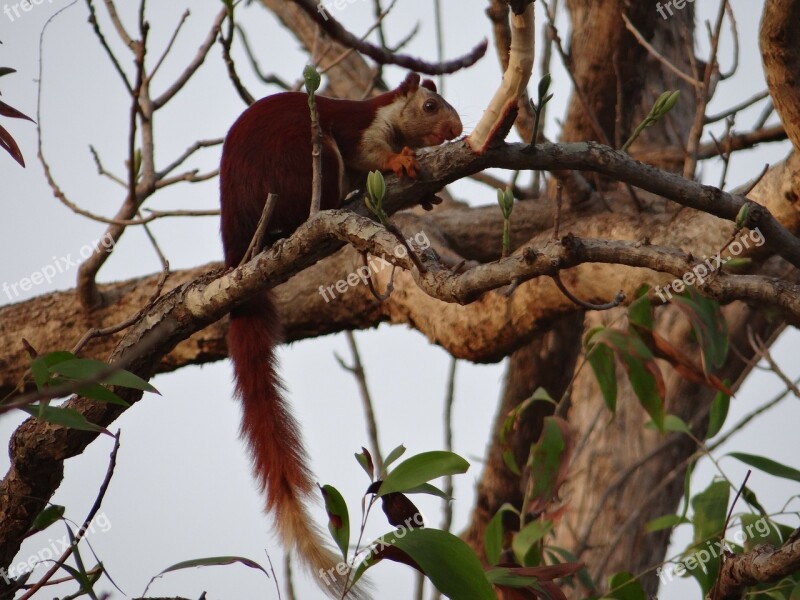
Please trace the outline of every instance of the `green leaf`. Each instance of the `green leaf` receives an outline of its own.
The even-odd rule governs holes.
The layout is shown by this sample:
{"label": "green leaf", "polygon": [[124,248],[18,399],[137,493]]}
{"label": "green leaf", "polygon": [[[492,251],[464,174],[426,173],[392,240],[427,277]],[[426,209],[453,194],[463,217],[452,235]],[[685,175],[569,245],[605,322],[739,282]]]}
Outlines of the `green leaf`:
{"label": "green leaf", "polygon": [[793,588],[790,594],[789,599],[790,600],[800,600],[800,583],[797,583]]}
{"label": "green leaf", "polygon": [[546,520],[538,520],[530,522],[518,533],[514,537],[512,544],[512,550],[519,563],[524,566],[535,566],[541,563],[541,557],[539,551],[539,542],[552,530],[553,526],[552,521]]}
{"label": "green leaf", "polygon": [[614,356],[614,352],[607,346],[603,344],[594,344],[589,351],[586,358],[589,362],[602,393],[605,403],[608,409],[612,414],[616,414],[617,390],[617,383]]}
{"label": "green leaf", "polygon": [[697,580],[701,587],[704,596],[708,594],[719,572],[720,557],[712,555],[709,551],[708,541],[714,542],[721,538],[727,517],[727,508],[730,492],[729,484],[724,480],[713,481],[703,492],[698,494],[692,499],[694,532],[693,543],[684,553],[685,558],[683,562],[688,573]]}
{"label": "green leaf", "polygon": [[676,515],[671,514],[669,515],[664,515],[654,519],[645,524],[645,530],[648,532],[654,532],[672,528],[678,525],[690,522],[686,518]]}
{"label": "green leaf", "polygon": [[341,550],[344,561],[346,562],[348,554],[350,534],[349,512],[345,501],[339,490],[329,485],[319,486],[324,499],[326,511],[328,515],[328,528],[332,537]]}
{"label": "green leaf", "polygon": [[306,89],[309,95],[313,95],[319,88],[321,82],[321,78],[320,74],[314,65],[309,64],[304,67],[303,74]]}
{"label": "green leaf", "polygon": [[79,412],[73,409],[69,408],[54,407],[42,404],[25,406],[20,408],[26,413],[43,421],[77,430],[105,433],[111,435],[105,428],[90,422]]}
{"label": "green leaf", "polygon": [[673,297],[673,303],[689,318],[699,346],[703,350],[701,355],[704,372],[709,373],[712,369],[721,367],[724,363],[728,353],[728,329],[726,321],[719,304],[712,300],[704,297],[692,286],[687,286],[685,293]]}
{"label": "green leaf", "polygon": [[651,352],[638,335],[630,331],[623,331],[612,329],[604,329],[593,334],[590,341],[594,343],[602,343],[612,349],[617,354],[626,370],[631,386],[640,402],[661,431],[663,431],[664,411],[661,393],[664,388],[663,378]]}
{"label": "green leaf", "polygon": [[612,575],[609,579],[609,592],[602,599],[627,600],[648,600],[645,592],[641,584],[629,572],[622,572]]}
{"label": "green leaf", "polygon": [[653,315],[653,307],[649,295],[650,287],[646,284],[639,287],[636,293],[636,298],[629,307],[628,312],[628,320],[632,323],[638,325],[648,331],[652,331],[654,326]]}
{"label": "green leaf", "polygon": [[91,359],[74,359],[62,362],[51,367],[50,371],[77,381],[91,380],[96,379],[100,383],[158,393],[152,385],[134,374],[122,369],[103,375],[99,380],[98,376],[109,369],[110,365],[102,361]]}
{"label": "green leaf", "polygon": [[691,477],[697,461],[691,461],[689,464],[685,473],[684,482],[683,509],[681,513],[682,518],[686,517],[690,503],[691,493]]}
{"label": "green leaf", "polygon": [[372,200],[375,204],[378,211],[382,205],[382,202],[385,196],[386,185],[383,175],[380,171],[377,170],[368,172],[367,181],[367,190]]}
{"label": "green leaf", "polygon": [[[663,431],[672,432],[691,434],[691,431],[688,425],[679,417],[675,415],[665,415],[663,426]],[[645,425],[648,429],[658,429],[657,425],[652,421],[648,421]]]}
{"label": "green leaf", "polygon": [[[709,439],[717,435],[722,428],[727,417],[730,404],[730,396],[720,391],[716,395],[711,405],[708,429],[705,439]],[[726,386],[730,383],[727,380],[724,382]]]}
{"label": "green leaf", "polygon": [[767,512],[758,500],[756,495],[749,487],[745,486],[742,492],[742,497],[747,504],[758,510],[761,515],[765,517],[767,516]]}
{"label": "green leaf", "polygon": [[517,475],[521,475],[521,471],[517,463],[516,459],[512,450],[505,450],[502,455],[503,461],[506,466],[513,474]]}
{"label": "green leaf", "polygon": [[235,556],[221,556],[219,557],[211,557],[195,559],[180,562],[168,567],[159,573],[156,577],[167,573],[185,569],[210,566],[223,566],[237,563],[262,572],[269,577],[268,572],[260,565],[254,561],[246,558]]}
{"label": "green leaf", "polygon": [[446,501],[451,501],[453,498],[440,489],[433,485],[428,483],[425,483],[405,491],[406,494],[426,494],[436,496]]}
{"label": "green leaf", "polygon": [[54,351],[38,357],[31,362],[31,368],[37,388],[40,391],[48,384],[52,374],[51,367],[57,364],[76,359],[73,353],[65,351]]}
{"label": "green leaf", "polygon": [[384,461],[383,465],[384,471],[387,470],[390,465],[406,452],[406,447],[402,444],[392,450],[387,456]]}
{"label": "green leaf", "polygon": [[770,544],[777,548],[781,546],[783,541],[779,532],[774,526],[772,526],[769,519],[761,515],[747,514],[741,515],[742,534],[744,537],[744,547],[746,552],[752,551],[756,545],[765,544]]}
{"label": "green leaf", "polygon": [[516,508],[508,503],[504,503],[488,523],[484,532],[484,550],[488,563],[493,566],[499,563],[502,551],[504,538],[503,515],[507,513],[519,514]]}
{"label": "green leaf", "polygon": [[406,553],[420,568],[442,594],[453,600],[496,600],[496,596],[476,555],[466,543],[454,535],[444,531],[433,529],[421,528],[388,533],[376,542],[376,547],[358,567],[354,580],[358,580],[365,570],[380,560],[379,552],[385,546],[393,546]]}
{"label": "green leaf", "polygon": [[102,385],[94,383],[83,386],[77,390],[80,395],[86,398],[107,403],[128,407],[131,405],[119,396]]}
{"label": "green leaf", "polygon": [[800,483],[800,471],[789,466],[777,462],[768,458],[756,455],[735,452],[728,455],[733,457],[749,465],[774,476],[792,480]]}
{"label": "green leaf", "polygon": [[45,529],[62,518],[65,512],[65,507],[60,505],[49,505],[36,516],[30,528],[30,532],[38,532]]}
{"label": "green leaf", "polygon": [[703,543],[712,538],[717,538],[722,534],[727,515],[727,508],[730,491],[729,484],[725,481],[719,480],[711,483],[704,491],[697,494],[691,502],[694,513],[692,520],[694,525],[694,543]]}
{"label": "green leaf", "polygon": [[412,456],[401,463],[386,476],[378,491],[378,497],[393,492],[403,492],[442,476],[464,473],[469,467],[469,463],[461,457],[451,452],[441,451],[431,451]]}
{"label": "green leaf", "polygon": [[533,481],[533,488],[531,496],[532,501],[539,501],[540,505],[546,505],[556,492],[567,445],[562,429],[562,425],[556,417],[545,417],[543,425],[543,429],[539,440],[532,451],[531,462],[531,477]]}

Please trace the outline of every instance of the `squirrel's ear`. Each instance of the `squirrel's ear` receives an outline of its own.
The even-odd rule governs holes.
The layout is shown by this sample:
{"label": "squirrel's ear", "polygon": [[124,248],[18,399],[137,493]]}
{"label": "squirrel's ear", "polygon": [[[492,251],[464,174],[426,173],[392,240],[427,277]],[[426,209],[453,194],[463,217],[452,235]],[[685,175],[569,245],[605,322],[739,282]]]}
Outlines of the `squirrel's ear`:
{"label": "squirrel's ear", "polygon": [[426,79],[422,81],[420,85],[425,88],[429,89],[430,91],[437,92],[437,88],[433,80],[429,79]]}
{"label": "squirrel's ear", "polygon": [[419,87],[420,77],[417,73],[413,72],[409,72],[404,80],[398,89],[402,93],[412,93],[416,91]]}

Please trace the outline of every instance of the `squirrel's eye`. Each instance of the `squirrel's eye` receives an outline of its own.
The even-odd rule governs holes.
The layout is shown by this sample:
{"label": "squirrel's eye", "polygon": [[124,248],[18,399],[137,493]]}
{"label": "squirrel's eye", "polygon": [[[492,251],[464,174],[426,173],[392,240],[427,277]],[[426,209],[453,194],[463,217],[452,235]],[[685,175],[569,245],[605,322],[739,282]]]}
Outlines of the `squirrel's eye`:
{"label": "squirrel's eye", "polygon": [[426,112],[434,112],[437,108],[437,102],[432,99],[428,99],[423,105],[423,110]]}

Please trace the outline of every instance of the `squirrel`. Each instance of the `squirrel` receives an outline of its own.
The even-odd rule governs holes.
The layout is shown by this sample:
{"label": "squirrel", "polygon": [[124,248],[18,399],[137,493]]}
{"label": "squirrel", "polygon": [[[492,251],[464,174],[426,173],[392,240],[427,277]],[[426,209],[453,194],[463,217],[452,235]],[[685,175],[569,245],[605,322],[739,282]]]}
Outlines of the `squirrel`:
{"label": "squirrel", "polygon": [[[327,583],[339,559],[327,548],[318,529],[312,523],[304,502],[315,488],[299,429],[281,393],[283,387],[276,372],[275,347],[280,341],[280,324],[271,291],[257,295],[231,311],[227,342],[234,369],[236,392],[243,402],[242,434],[250,451],[254,472],[266,497],[266,510],[276,516],[276,527],[284,547],[295,550],[307,567]],[[283,92],[263,98],[246,109],[230,129],[224,142],[220,169],[221,231],[226,267],[234,268],[240,263],[252,240],[269,192],[278,196],[269,224],[267,243],[289,235],[309,217],[312,174],[312,138],[307,94],[299,92]],[[337,208],[350,190],[363,187],[370,170],[392,171],[399,176],[416,177],[418,166],[413,149],[437,145],[460,136],[463,127],[456,110],[438,94],[434,83],[410,72],[398,88],[369,99],[357,101],[316,96],[316,105],[322,136],[322,209]],[[327,593],[340,598],[341,588],[327,587]]]}

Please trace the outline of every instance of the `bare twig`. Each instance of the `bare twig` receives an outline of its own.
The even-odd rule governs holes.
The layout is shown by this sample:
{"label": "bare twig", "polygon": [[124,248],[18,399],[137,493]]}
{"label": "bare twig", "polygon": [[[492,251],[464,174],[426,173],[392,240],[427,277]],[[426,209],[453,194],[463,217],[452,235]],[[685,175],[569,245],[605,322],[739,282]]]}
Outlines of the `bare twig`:
{"label": "bare twig", "polygon": [[451,73],[474,64],[485,54],[488,44],[486,40],[477,45],[470,53],[460,58],[438,64],[429,63],[407,55],[394,54],[382,48],[373,45],[361,40],[349,32],[325,10],[320,10],[320,6],[313,0],[292,0],[302,9],[333,39],[346,46],[351,47],[381,64],[393,64],[427,74]]}
{"label": "bare twig", "polygon": [[683,174],[685,178],[689,179],[693,178],[696,170],[698,158],[698,150],[704,129],[706,108],[713,95],[711,82],[714,71],[717,67],[717,55],[722,25],[728,3],[728,0],[721,0],[714,29],[711,39],[711,50],[704,74],[702,84],[696,88],[696,108],[695,119],[690,132],[686,150],[687,154],[684,164]]}
{"label": "bare twig", "polygon": [[225,62],[229,77],[235,89],[245,104],[249,106],[255,102],[255,98],[246,88],[239,77],[231,53],[231,49],[234,35],[234,31],[239,29],[235,27],[234,18],[234,12],[235,4],[226,5],[228,12],[227,18],[228,22],[228,34],[220,34],[220,41],[223,51],[223,57]]}
{"label": "bare twig", "polygon": [[157,110],[169,102],[185,85],[191,78],[204,61],[208,53],[221,29],[221,25],[227,14],[227,8],[223,7],[217,15],[207,36],[200,46],[195,56],[171,85],[157,98],[152,101],[153,106],[153,110]]}
{"label": "bare twig", "polygon": [[718,114],[705,117],[705,123],[708,124],[720,121],[741,111],[746,109],[762,100],[770,97],[768,90],[764,90],[748,99],[741,102],[729,108]]}
{"label": "bare twig", "polygon": [[274,84],[284,90],[289,90],[291,86],[275,74],[266,75],[262,72],[250,46],[249,41],[244,30],[239,24],[235,24],[236,30],[242,42],[246,54],[250,63],[251,67],[259,79],[266,84]]}
{"label": "bare twig", "polygon": [[78,355],[89,340],[97,337],[101,337],[115,334],[135,324],[153,307],[160,296],[170,273],[168,262],[164,262],[162,273],[157,283],[156,288],[147,303],[131,317],[115,325],[104,328],[92,328],[87,331],[76,344],[71,351],[73,354]]}
{"label": "bare twig", "polygon": [[551,276],[551,277],[558,288],[566,297],[577,305],[588,310],[599,311],[609,310],[618,306],[625,300],[625,295],[621,289],[613,300],[604,304],[594,304],[583,300],[577,297],[568,290],[561,279],[560,274],[556,274]]}
{"label": "bare twig", "polygon": [[263,209],[253,237],[240,263],[240,265],[249,261],[264,248],[267,230],[273,213],[277,204],[278,198],[277,194],[269,193]]}
{"label": "bare twig", "polygon": [[173,46],[180,31],[190,15],[190,12],[187,8],[182,15],[180,20],[168,42],[164,50],[149,74],[148,77],[152,80],[163,63]]}
{"label": "bare twig", "polygon": [[378,473],[383,472],[383,455],[380,448],[377,421],[371,396],[367,382],[366,375],[354,335],[352,331],[348,330],[345,333],[352,357],[352,366],[347,365],[342,358],[337,355],[336,357],[341,367],[352,374],[356,381],[363,406],[371,452]]}
{"label": "bare twig", "polygon": [[625,13],[622,13],[622,18],[627,28],[636,39],[640,45],[648,51],[648,53],[660,62],[670,71],[681,79],[694,87],[698,87],[702,84],[693,77],[686,74],[650,44],[638,30]]}
{"label": "bare twig", "polygon": [[27,600],[33,597],[36,592],[44,586],[47,582],[65,563],[85,534],[94,518],[99,510],[114,473],[120,442],[120,432],[118,431],[114,436],[115,442],[109,460],[109,465],[107,469],[105,477],[99,489],[98,494],[83,524],[76,534],[69,546],[35,585],[30,588],[19,600]]}
{"label": "bare twig", "polygon": [[178,167],[196,152],[201,149],[220,145],[224,142],[224,138],[214,138],[216,139],[203,140],[199,140],[195,142],[190,146],[180,155],[168,165],[164,168],[156,172],[156,178],[160,180]]}

